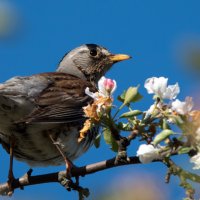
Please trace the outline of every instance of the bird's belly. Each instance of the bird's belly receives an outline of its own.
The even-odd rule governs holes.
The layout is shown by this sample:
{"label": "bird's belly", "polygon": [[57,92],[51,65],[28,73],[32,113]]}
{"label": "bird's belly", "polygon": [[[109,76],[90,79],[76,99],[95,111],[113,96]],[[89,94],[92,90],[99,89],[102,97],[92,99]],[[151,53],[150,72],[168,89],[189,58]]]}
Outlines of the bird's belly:
{"label": "bird's belly", "polygon": [[[13,132],[15,140],[14,154],[15,158],[21,161],[27,162],[29,165],[34,166],[60,165],[64,163],[64,160],[59,152],[56,147],[50,139],[49,134],[51,134],[56,142],[62,150],[66,157],[71,160],[75,159],[85,152],[90,146],[92,144],[92,140],[86,137],[84,141],[78,142],[79,133],[79,129],[74,127],[64,126],[61,127],[59,126],[44,127],[44,125],[32,125],[26,129],[26,132]],[[0,134],[0,138],[6,143],[9,141],[4,141],[5,139],[3,134]]]}

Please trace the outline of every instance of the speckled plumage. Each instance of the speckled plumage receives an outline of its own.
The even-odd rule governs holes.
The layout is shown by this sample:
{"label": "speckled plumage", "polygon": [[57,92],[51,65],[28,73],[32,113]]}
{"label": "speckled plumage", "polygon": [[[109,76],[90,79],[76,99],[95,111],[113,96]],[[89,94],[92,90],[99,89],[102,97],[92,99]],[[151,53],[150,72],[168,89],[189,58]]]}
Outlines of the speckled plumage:
{"label": "speckled plumage", "polygon": [[14,77],[0,85],[0,141],[3,147],[8,151],[10,144],[10,138],[14,138],[15,143],[14,150],[14,157],[19,160],[24,161],[33,166],[38,166],[59,165],[64,163],[64,160],[50,139],[48,134],[51,134],[55,141],[60,147],[68,159],[73,160],[77,158],[87,150],[92,145],[97,132],[98,127],[88,132],[87,137],[78,143],[79,131],[82,127],[85,119],[82,107],[92,102],[91,97],[87,96],[85,92],[86,87],[90,87],[90,91],[96,91],[96,84],[100,77],[106,73],[115,62],[109,58],[112,54],[104,48],[93,44],[81,46],[66,54],[60,63],[57,72],[43,73],[25,77]]}
{"label": "speckled plumage", "polygon": [[0,138],[5,144],[9,144],[9,137],[13,136],[17,145],[14,147],[14,154],[17,159],[25,161],[32,165],[59,165],[64,161],[55,147],[49,139],[47,134],[51,133],[64,151],[69,159],[74,160],[88,149],[94,137],[94,133],[88,133],[88,137],[82,143],[78,143],[79,130],[81,129],[84,121],[84,115],[82,107],[86,105],[93,100],[85,94],[85,88],[88,87],[94,91],[95,87],[89,82],[68,74],[56,72],[57,73],[44,73],[29,77],[16,77],[6,82],[0,90],[0,95],[4,102],[0,100],[0,128]]}

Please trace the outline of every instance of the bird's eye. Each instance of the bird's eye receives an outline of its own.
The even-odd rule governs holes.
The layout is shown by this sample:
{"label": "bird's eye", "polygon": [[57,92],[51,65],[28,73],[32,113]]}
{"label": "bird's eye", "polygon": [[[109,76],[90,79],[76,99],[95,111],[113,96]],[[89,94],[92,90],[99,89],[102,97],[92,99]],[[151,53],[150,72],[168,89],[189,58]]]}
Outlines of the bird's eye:
{"label": "bird's eye", "polygon": [[97,54],[97,50],[95,49],[91,49],[90,52],[91,57],[92,56],[96,56]]}

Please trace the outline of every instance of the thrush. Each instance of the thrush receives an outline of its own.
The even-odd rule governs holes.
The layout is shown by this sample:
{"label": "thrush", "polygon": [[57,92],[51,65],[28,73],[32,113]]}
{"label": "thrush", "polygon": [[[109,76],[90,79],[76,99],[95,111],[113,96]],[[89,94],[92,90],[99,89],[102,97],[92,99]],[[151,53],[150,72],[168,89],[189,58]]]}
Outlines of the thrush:
{"label": "thrush", "polygon": [[95,44],[86,44],[72,50],[64,56],[55,72],[42,73],[25,77],[14,77],[0,85],[0,138],[2,146],[13,156],[17,159],[25,162],[32,166],[39,166],[60,165],[64,163],[64,157],[71,161],[77,158],[85,152],[93,143],[97,133],[97,128],[91,129],[83,140],[78,141],[79,133],[86,119],[82,108],[92,102],[92,98],[85,94],[85,89],[88,87],[91,91],[95,92],[97,82],[111,67],[114,63],[131,58],[124,54],[112,54],[105,48]]}

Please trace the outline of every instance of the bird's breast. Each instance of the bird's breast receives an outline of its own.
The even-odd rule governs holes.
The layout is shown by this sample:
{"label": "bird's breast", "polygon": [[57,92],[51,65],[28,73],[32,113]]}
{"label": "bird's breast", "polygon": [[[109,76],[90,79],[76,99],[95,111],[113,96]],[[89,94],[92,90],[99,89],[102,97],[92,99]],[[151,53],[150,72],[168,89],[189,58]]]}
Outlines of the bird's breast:
{"label": "bird's breast", "polygon": [[[30,125],[26,130],[18,132],[17,131],[13,132],[16,142],[15,140],[14,156],[19,160],[27,162],[29,165],[34,166],[60,165],[64,163],[64,161],[62,157],[58,151],[55,145],[49,138],[49,133],[54,137],[55,143],[59,145],[65,155],[71,160],[73,160],[77,158],[87,150],[91,145],[93,141],[90,137],[86,137],[84,141],[78,142],[79,132],[80,128],[76,125],[72,126],[68,125],[57,126],[53,125]],[[0,137],[6,143],[9,141],[5,141],[5,135],[0,133]]]}

